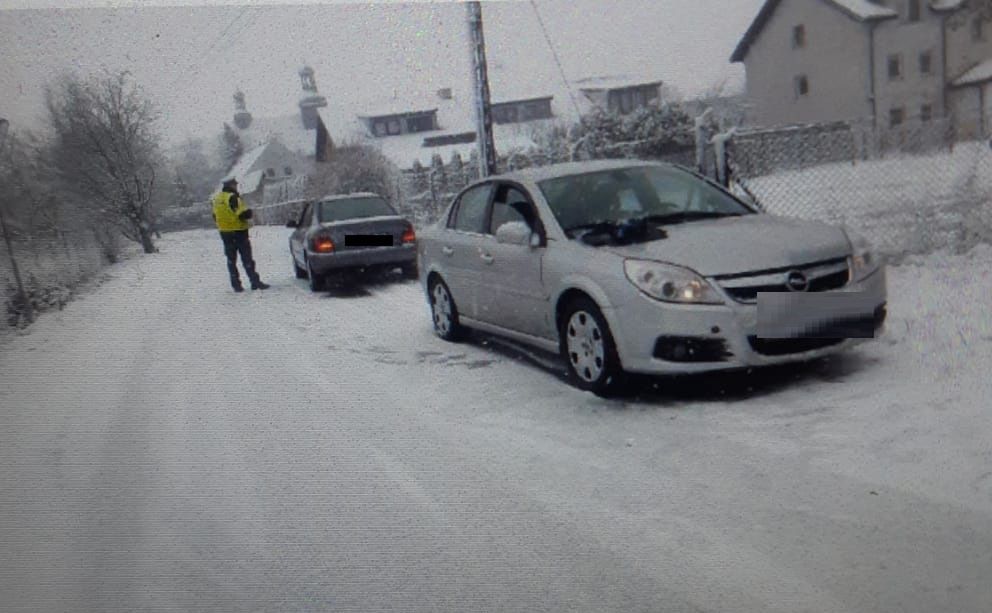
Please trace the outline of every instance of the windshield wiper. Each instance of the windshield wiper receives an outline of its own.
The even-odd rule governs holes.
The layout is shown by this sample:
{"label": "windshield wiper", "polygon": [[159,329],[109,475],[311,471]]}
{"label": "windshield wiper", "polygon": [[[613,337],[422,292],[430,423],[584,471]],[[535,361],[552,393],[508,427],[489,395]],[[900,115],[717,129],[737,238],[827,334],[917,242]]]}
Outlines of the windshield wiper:
{"label": "windshield wiper", "polygon": [[730,213],[710,211],[681,211],[683,212],[657,215],[651,215],[639,218],[638,221],[642,221],[650,223],[667,224],[675,224],[698,220],[726,217],[740,216],[740,213]]}
{"label": "windshield wiper", "polygon": [[601,220],[577,225],[564,229],[567,235],[574,238],[576,233],[584,231],[583,234],[597,234],[607,232],[611,232],[617,228],[617,222],[609,220]]}

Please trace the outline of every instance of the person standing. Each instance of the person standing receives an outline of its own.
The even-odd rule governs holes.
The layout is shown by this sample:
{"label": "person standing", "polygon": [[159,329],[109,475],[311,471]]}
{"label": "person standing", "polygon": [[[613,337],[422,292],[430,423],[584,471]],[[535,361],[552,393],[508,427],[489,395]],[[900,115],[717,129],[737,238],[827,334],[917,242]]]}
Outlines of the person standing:
{"label": "person standing", "polygon": [[224,181],[221,191],[214,195],[212,203],[213,207],[213,217],[222,239],[232,287],[235,292],[244,292],[237,266],[237,259],[239,254],[252,290],[260,290],[269,289],[269,285],[262,282],[255,268],[248,231],[253,213],[252,209],[248,208],[237,190],[237,181],[233,177]]}

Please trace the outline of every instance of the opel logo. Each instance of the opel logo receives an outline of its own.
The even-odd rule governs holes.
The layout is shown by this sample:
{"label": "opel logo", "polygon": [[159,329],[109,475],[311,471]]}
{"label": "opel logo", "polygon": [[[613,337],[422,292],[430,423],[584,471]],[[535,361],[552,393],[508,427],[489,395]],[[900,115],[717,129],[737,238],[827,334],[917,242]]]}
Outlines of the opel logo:
{"label": "opel logo", "polygon": [[792,271],[787,274],[786,281],[786,285],[789,291],[796,292],[806,292],[809,288],[809,281],[803,273],[799,271]]}

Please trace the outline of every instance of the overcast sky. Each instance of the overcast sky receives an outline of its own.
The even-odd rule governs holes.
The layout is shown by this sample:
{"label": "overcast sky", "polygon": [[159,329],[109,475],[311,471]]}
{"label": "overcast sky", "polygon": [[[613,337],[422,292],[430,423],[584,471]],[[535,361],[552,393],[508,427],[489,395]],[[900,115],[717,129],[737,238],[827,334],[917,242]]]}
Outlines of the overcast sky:
{"label": "overcast sky", "polygon": [[[232,93],[239,87],[245,92],[250,111],[258,117],[294,113],[301,90],[297,71],[305,62],[315,68],[318,87],[334,109],[347,114],[388,104],[394,95],[410,100],[448,86],[467,93],[471,83],[465,6],[450,2],[253,3],[172,1],[169,7],[133,2],[75,2],[72,9],[52,8],[60,3],[43,0],[0,0],[0,114],[14,126],[37,126],[43,115],[41,92],[44,82],[67,68],[83,74],[128,68],[163,112],[162,130],[172,142],[190,135],[213,135],[233,113]],[[531,1],[483,2],[484,26],[494,97],[553,94],[561,104],[569,97],[560,73],[572,80],[597,75],[625,73],[660,79],[687,95],[698,94],[725,80],[731,90],[743,88],[743,67],[729,64],[729,56],[763,0],[536,0],[537,14]],[[562,66],[560,71],[539,23],[539,13]]]}

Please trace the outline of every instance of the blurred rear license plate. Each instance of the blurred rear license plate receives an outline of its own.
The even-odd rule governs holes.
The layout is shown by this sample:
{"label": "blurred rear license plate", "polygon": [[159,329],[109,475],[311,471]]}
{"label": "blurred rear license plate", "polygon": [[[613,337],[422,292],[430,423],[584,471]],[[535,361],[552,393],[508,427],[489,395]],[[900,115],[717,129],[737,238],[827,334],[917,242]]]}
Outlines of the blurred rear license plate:
{"label": "blurred rear license plate", "polygon": [[392,235],[386,234],[350,234],[345,236],[345,246],[352,247],[376,247],[393,246],[394,239]]}

